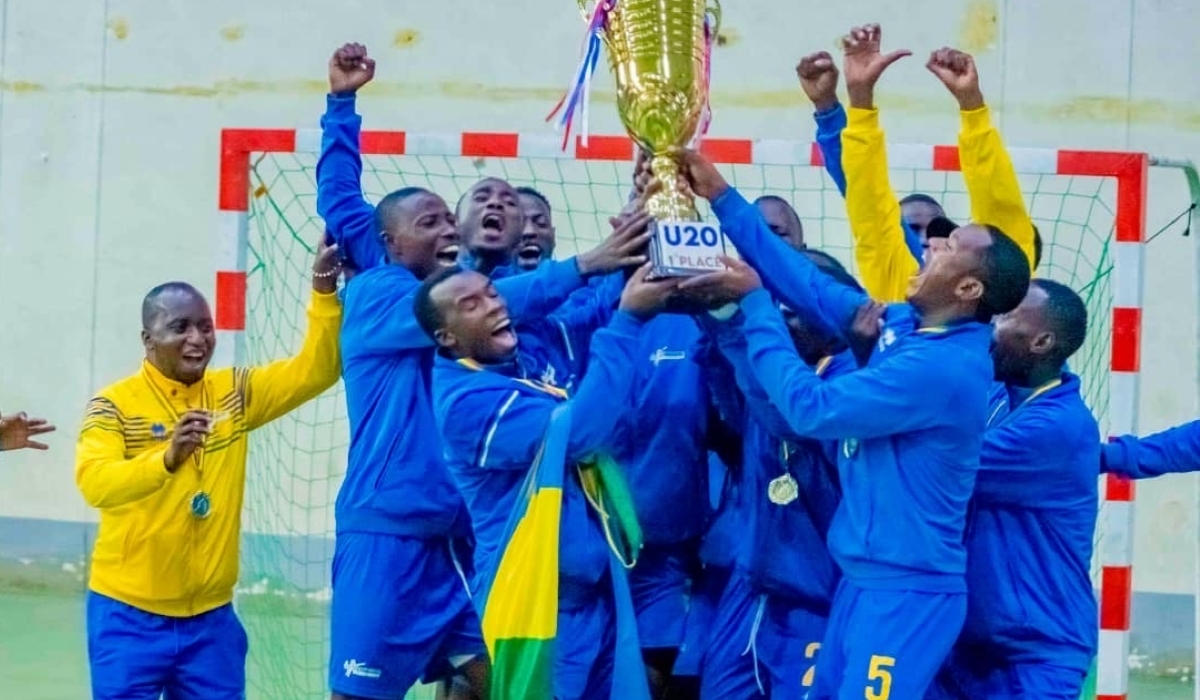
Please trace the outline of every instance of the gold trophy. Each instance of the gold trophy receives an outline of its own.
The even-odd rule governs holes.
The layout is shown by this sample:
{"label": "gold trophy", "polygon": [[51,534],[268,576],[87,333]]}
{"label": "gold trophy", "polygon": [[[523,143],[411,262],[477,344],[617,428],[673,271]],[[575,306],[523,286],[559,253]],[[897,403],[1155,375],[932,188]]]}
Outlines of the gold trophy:
{"label": "gold trophy", "polygon": [[[688,147],[695,138],[708,109],[708,81],[709,41],[714,40],[720,23],[720,0],[595,0],[609,3],[604,24],[600,31],[617,85],[617,104],[620,117],[631,138],[650,156],[653,175],[664,186],[646,202],[646,209],[657,220],[651,250],[656,276],[690,275],[724,269],[715,256],[725,253],[724,238],[716,225],[701,223],[692,193],[679,191],[676,185],[680,167],[671,154],[674,150]],[[577,0],[586,18],[590,17],[587,0]],[[707,39],[705,23],[710,15],[712,20]]]}

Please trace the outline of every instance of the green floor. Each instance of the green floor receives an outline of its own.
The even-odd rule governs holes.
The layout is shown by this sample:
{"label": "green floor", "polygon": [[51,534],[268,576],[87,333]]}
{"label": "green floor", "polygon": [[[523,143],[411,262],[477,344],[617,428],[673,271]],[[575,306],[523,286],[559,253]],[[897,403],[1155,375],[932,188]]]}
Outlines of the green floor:
{"label": "green floor", "polygon": [[[88,697],[88,685],[82,599],[76,596],[30,593],[0,593],[0,685],[9,692],[4,695],[25,700],[81,700]],[[249,700],[317,700],[327,697],[320,655],[324,623],[316,618],[284,617],[247,612],[242,616],[250,635],[251,659],[248,665]],[[1131,681],[1130,698],[1137,700],[1192,700],[1192,685],[1173,680],[1136,676]],[[413,700],[432,698],[432,693],[417,691],[412,694]]]}

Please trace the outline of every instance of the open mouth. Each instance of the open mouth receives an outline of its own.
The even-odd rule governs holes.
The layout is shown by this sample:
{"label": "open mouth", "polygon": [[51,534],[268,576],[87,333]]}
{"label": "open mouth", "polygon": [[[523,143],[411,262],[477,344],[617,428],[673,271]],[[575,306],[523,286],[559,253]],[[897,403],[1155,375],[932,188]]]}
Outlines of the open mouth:
{"label": "open mouth", "polygon": [[182,359],[189,364],[201,364],[205,362],[206,358],[206,354],[202,352],[186,352],[182,354]]}
{"label": "open mouth", "polygon": [[497,233],[502,233],[504,230],[505,220],[500,214],[492,213],[485,214],[481,222],[481,230]]}
{"label": "open mouth", "polygon": [[492,328],[492,336],[501,336],[506,334],[510,334],[513,332],[511,320],[506,317],[501,320]]}
{"label": "open mouth", "polygon": [[518,256],[522,261],[531,262],[539,261],[542,256],[542,249],[537,243],[531,243],[521,247],[518,251]]}
{"label": "open mouth", "polygon": [[456,244],[448,246],[437,251],[435,256],[440,265],[449,266],[456,264],[460,250],[459,246]]}

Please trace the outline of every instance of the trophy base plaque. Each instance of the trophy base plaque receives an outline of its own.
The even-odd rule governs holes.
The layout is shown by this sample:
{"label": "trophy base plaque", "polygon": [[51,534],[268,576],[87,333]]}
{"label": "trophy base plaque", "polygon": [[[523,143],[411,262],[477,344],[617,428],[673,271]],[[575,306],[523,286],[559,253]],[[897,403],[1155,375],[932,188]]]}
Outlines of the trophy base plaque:
{"label": "trophy base plaque", "polygon": [[680,277],[689,277],[723,270],[725,267],[719,256],[728,256],[731,249],[727,244],[723,234],[717,225],[699,221],[679,221],[657,220],[653,222],[654,230],[650,245],[650,254],[652,266],[651,276],[655,278]]}

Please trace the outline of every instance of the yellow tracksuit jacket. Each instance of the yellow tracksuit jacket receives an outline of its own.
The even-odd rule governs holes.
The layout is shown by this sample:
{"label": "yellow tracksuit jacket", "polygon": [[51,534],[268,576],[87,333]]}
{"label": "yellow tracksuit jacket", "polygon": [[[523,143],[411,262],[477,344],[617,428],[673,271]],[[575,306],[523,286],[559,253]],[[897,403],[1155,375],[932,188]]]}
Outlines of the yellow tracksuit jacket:
{"label": "yellow tracksuit jacket", "polygon": [[[842,132],[843,162],[847,183],[846,206],[855,248],[855,258],[860,279],[868,293],[880,302],[904,302],[908,280],[919,272],[919,264],[905,243],[898,200],[890,184],[884,133],[880,126],[878,110],[849,108],[847,128]],[[1026,254],[1032,269],[1034,259],[1033,228],[1014,168],[998,132],[991,121],[988,107],[962,112],[959,142],[960,165],[970,200],[972,222],[997,226],[1014,240]]]}
{"label": "yellow tracksuit jacket", "polygon": [[[148,612],[173,617],[191,617],[230,603],[238,576],[240,524],[247,454],[247,433],[302,405],[336,383],[341,371],[338,341],[342,308],[335,294],[313,293],[308,312],[308,330],[298,355],[259,367],[208,370],[203,380],[190,386],[171,381],[146,361],[138,373],[104,388],[89,403],[77,445],[76,481],[87,503],[100,511],[99,534],[92,554],[90,590]],[[166,471],[163,458],[180,415],[196,407],[213,411],[218,417],[204,446],[172,474]],[[194,517],[191,506],[194,495],[207,493],[212,507],[207,518]]]}

